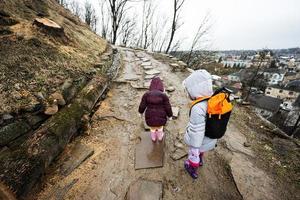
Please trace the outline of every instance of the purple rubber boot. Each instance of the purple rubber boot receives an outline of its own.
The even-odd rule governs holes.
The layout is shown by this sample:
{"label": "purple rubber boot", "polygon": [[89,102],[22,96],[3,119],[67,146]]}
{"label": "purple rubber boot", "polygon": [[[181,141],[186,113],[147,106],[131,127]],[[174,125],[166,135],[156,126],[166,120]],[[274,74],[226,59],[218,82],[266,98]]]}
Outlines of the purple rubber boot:
{"label": "purple rubber boot", "polygon": [[204,154],[202,151],[199,155],[200,161],[199,166],[203,166],[204,164],[204,159],[203,158]]}
{"label": "purple rubber boot", "polygon": [[187,159],[184,163],[184,166],[186,170],[190,175],[193,179],[197,179],[198,177],[197,169],[196,167],[192,167]]}

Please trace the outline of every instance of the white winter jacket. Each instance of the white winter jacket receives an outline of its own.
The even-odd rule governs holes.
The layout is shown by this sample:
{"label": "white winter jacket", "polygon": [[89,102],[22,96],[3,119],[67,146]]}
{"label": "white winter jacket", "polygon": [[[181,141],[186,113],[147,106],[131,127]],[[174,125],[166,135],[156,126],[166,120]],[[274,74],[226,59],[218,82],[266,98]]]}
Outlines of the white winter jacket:
{"label": "white winter jacket", "polygon": [[[186,131],[184,138],[186,144],[192,147],[196,148],[200,148],[200,151],[204,152],[210,150],[214,148],[217,140],[215,139],[211,139],[205,136],[205,128],[207,108],[207,100],[199,103],[192,107],[190,118]],[[205,70],[197,70],[192,73],[189,77],[184,80],[183,84],[187,92],[192,100],[206,96],[210,96],[213,94],[212,83],[212,79],[210,74]]]}

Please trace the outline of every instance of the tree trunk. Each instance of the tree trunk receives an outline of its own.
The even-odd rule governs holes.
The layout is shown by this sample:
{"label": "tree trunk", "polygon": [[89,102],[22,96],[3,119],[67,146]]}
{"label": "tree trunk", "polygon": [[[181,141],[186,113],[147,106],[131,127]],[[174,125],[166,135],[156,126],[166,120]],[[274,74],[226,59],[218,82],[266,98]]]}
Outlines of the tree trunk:
{"label": "tree trunk", "polygon": [[36,18],[33,23],[34,24],[43,29],[44,31],[45,32],[55,36],[59,36],[61,37],[65,36],[64,29],[59,25],[55,22],[47,18]]}
{"label": "tree trunk", "polygon": [[190,65],[191,56],[192,58],[193,49],[191,49],[189,53],[187,58],[187,62],[186,62],[188,67],[192,67]]}
{"label": "tree trunk", "polygon": [[299,114],[298,118],[291,132],[291,136],[294,137],[294,135],[299,125],[298,125],[300,121],[300,114]]}
{"label": "tree trunk", "polygon": [[172,26],[171,35],[168,46],[166,50],[166,54],[167,52],[168,54],[171,47],[173,39],[175,34],[176,28],[176,23],[177,19],[176,21],[177,9],[177,2],[178,1],[174,0],[174,12]]}
{"label": "tree trunk", "polygon": [[81,119],[84,114],[90,113],[95,104],[107,87],[107,81],[99,78],[94,78],[89,83],[78,95],[74,102],[64,108],[59,112],[53,116],[38,129],[20,146],[15,150],[7,150],[1,153],[0,158],[0,182],[2,183],[18,197],[22,195],[26,195],[38,181],[52,161],[60,154],[81,126]]}
{"label": "tree trunk", "polygon": [[257,70],[256,70],[254,75],[250,82],[250,85],[246,95],[245,100],[248,101],[249,96],[253,85],[255,80],[260,68],[263,61],[263,60],[262,58],[257,68]]}

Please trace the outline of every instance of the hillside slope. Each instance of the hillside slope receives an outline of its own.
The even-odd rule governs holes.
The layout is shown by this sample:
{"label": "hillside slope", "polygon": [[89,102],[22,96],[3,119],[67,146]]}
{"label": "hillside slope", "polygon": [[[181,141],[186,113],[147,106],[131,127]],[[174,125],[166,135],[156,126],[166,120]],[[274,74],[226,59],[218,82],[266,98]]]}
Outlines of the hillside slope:
{"label": "hillside slope", "polygon": [[52,162],[72,139],[77,136],[80,129],[88,120],[84,121],[92,110],[95,104],[106,90],[111,77],[117,70],[114,66],[119,67],[113,61],[117,52],[113,51],[109,44],[90,30],[87,26],[60,5],[54,0],[6,0],[0,2],[0,143],[0,199],[8,199],[9,195],[19,197],[29,192],[40,180],[44,173]]}
{"label": "hillside slope", "polygon": [[[23,0],[19,1],[11,0],[0,1],[0,97],[1,101],[0,108],[0,115],[6,113],[17,113],[21,111],[26,111],[34,109],[38,104],[38,97],[42,96],[46,98],[50,93],[56,91],[61,84],[68,78],[76,79],[85,76],[92,68],[95,63],[99,62],[99,56],[106,50],[107,42],[96,35],[84,24],[53,0]],[[56,34],[52,31],[34,24],[35,18],[46,18],[52,20],[63,28],[63,34]]]}
{"label": "hillside slope", "polygon": [[[243,199],[247,200],[260,199],[272,200],[287,199],[299,199],[298,175],[297,168],[299,161],[299,147],[290,140],[279,138],[271,133],[267,134],[261,130],[261,126],[268,127],[246,108],[236,105],[225,136],[219,140],[217,148],[212,151],[205,153],[204,164],[199,170],[199,178],[195,182],[185,171],[183,165],[187,152],[187,147],[183,140],[186,125],[188,121],[189,101],[182,87],[182,81],[191,73],[187,70],[180,70],[179,62],[162,55],[160,59],[144,51],[120,48],[124,65],[121,72],[111,87],[106,99],[99,104],[99,108],[93,114],[90,127],[84,134],[69,145],[53,165],[46,176],[41,192],[34,193],[29,199],[97,199],[109,200],[118,199],[127,199],[131,185],[140,180],[144,180],[161,183],[163,187],[162,192],[163,199],[168,200],[202,199],[231,200]],[[165,130],[164,162],[162,168],[140,169],[135,169],[138,157],[136,151],[144,138],[148,139],[143,123],[143,119],[138,113],[138,107],[143,94],[148,90],[151,72],[159,75],[162,79],[172,106],[179,108],[179,115],[167,123]],[[78,154],[73,149],[79,144],[84,144],[95,153],[66,175],[63,168],[70,165],[70,159],[75,165]],[[148,159],[155,159],[150,153]]]}

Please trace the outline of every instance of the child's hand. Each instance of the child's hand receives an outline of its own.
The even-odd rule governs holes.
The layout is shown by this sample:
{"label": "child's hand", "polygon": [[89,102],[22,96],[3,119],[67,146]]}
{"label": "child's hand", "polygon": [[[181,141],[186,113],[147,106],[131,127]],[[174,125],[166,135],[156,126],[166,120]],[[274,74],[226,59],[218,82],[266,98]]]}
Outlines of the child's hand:
{"label": "child's hand", "polygon": [[173,119],[173,117],[171,117],[170,116],[169,121],[172,121]]}

